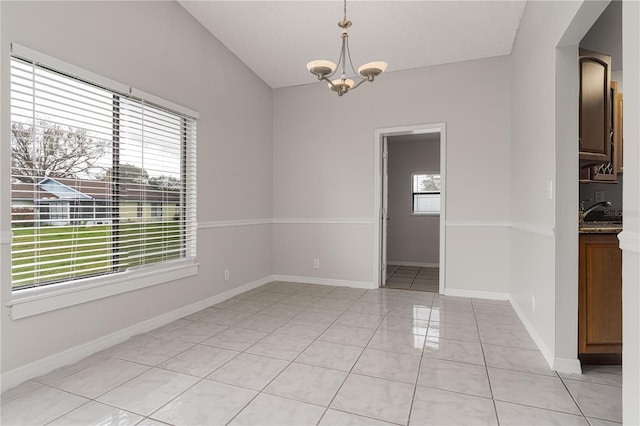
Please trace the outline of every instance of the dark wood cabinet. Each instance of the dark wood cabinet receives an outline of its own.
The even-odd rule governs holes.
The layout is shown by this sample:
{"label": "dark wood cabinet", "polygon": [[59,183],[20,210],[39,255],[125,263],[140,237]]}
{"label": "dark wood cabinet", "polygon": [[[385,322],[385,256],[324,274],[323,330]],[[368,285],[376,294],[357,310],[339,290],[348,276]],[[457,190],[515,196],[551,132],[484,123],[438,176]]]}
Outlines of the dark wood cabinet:
{"label": "dark wood cabinet", "polygon": [[605,233],[603,234],[580,234],[579,241],[579,338],[578,356],[589,356],[593,354],[622,354],[622,253],[618,245],[617,233]]}
{"label": "dark wood cabinet", "polygon": [[581,167],[609,162],[611,154],[612,130],[610,90],[611,72],[611,56],[580,49],[579,65],[580,75],[579,110],[579,155]]}
{"label": "dark wood cabinet", "polygon": [[623,93],[618,91],[617,83],[615,84],[614,103],[613,107],[614,111],[613,115],[614,119],[613,126],[614,130],[614,156],[613,161],[618,174],[623,172]]}
{"label": "dark wood cabinet", "polygon": [[611,147],[610,156],[608,162],[593,166],[588,167],[588,179],[592,181],[608,182],[617,183],[618,179],[618,174],[622,173],[622,151],[623,147],[622,140],[622,94],[618,90],[618,82],[611,81],[610,95],[612,128],[611,141]]}

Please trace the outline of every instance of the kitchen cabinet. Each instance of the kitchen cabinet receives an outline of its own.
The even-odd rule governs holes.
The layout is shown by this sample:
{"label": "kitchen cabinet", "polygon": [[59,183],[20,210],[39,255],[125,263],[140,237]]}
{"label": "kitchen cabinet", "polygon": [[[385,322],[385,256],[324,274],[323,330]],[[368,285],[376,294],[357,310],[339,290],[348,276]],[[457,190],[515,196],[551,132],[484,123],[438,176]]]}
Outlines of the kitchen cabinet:
{"label": "kitchen cabinet", "polygon": [[611,72],[611,56],[580,49],[579,65],[580,77],[579,106],[579,158],[581,167],[609,162],[611,154],[611,137],[612,129],[610,92]]}
{"label": "kitchen cabinet", "polygon": [[622,153],[623,147],[622,130],[622,94],[618,90],[618,83],[612,80],[610,89],[611,113],[612,125],[613,129],[611,137],[611,149],[609,162],[598,165],[589,167],[588,179],[592,181],[609,182],[617,183],[618,179],[618,174],[622,173]]}
{"label": "kitchen cabinet", "polygon": [[619,247],[616,233],[581,233],[579,237],[579,299],[578,318],[579,344],[578,352],[580,358],[588,358],[592,361],[595,354],[605,356],[618,355],[622,354],[622,253]]}
{"label": "kitchen cabinet", "polygon": [[617,82],[615,86],[614,103],[614,115],[613,113],[614,121],[613,125],[614,129],[614,163],[617,173],[623,173],[623,93],[618,92]]}

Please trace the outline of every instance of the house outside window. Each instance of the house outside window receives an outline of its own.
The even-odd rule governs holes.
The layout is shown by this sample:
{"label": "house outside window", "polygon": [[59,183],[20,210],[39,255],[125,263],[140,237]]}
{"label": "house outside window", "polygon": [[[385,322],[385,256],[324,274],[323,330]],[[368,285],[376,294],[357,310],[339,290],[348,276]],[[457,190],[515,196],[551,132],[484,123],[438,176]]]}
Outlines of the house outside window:
{"label": "house outside window", "polygon": [[[127,271],[179,260],[195,259],[195,171],[196,120],[193,116],[170,109],[174,104],[128,88],[121,90],[70,74],[67,70],[43,65],[41,61],[14,53],[11,59],[11,172],[12,290],[18,290],[117,274]],[[163,207],[176,213],[172,217],[162,218]],[[68,65],[52,59],[58,65]]]}
{"label": "house outside window", "polygon": [[412,215],[440,215],[440,207],[441,177],[439,172],[432,173],[426,172],[414,172],[412,175]]}

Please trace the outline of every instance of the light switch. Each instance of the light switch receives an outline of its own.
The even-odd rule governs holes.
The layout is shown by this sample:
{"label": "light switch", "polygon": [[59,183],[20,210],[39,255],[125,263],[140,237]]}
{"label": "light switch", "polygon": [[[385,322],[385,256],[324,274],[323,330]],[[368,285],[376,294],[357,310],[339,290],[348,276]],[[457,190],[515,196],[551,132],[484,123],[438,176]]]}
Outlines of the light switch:
{"label": "light switch", "polygon": [[553,198],[553,181],[551,180],[550,179],[547,183],[547,198],[550,200],[554,199]]}

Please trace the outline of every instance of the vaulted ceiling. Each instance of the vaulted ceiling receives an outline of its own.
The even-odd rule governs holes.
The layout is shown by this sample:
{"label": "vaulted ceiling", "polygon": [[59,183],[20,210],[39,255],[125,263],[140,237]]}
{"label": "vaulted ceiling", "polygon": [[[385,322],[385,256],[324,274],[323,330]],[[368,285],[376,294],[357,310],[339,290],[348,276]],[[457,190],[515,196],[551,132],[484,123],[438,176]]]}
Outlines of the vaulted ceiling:
{"label": "vaulted ceiling", "polygon": [[[355,67],[367,62],[379,60],[389,62],[388,72],[428,66],[510,54],[526,1],[352,1],[347,2],[347,16],[354,24],[349,30],[352,59]],[[180,4],[272,88],[278,88],[312,83],[318,80],[306,70],[306,63],[315,59],[325,59],[337,62],[340,49],[341,30],[336,23],[343,18],[343,2],[331,0],[315,1],[189,1],[179,0]]]}

